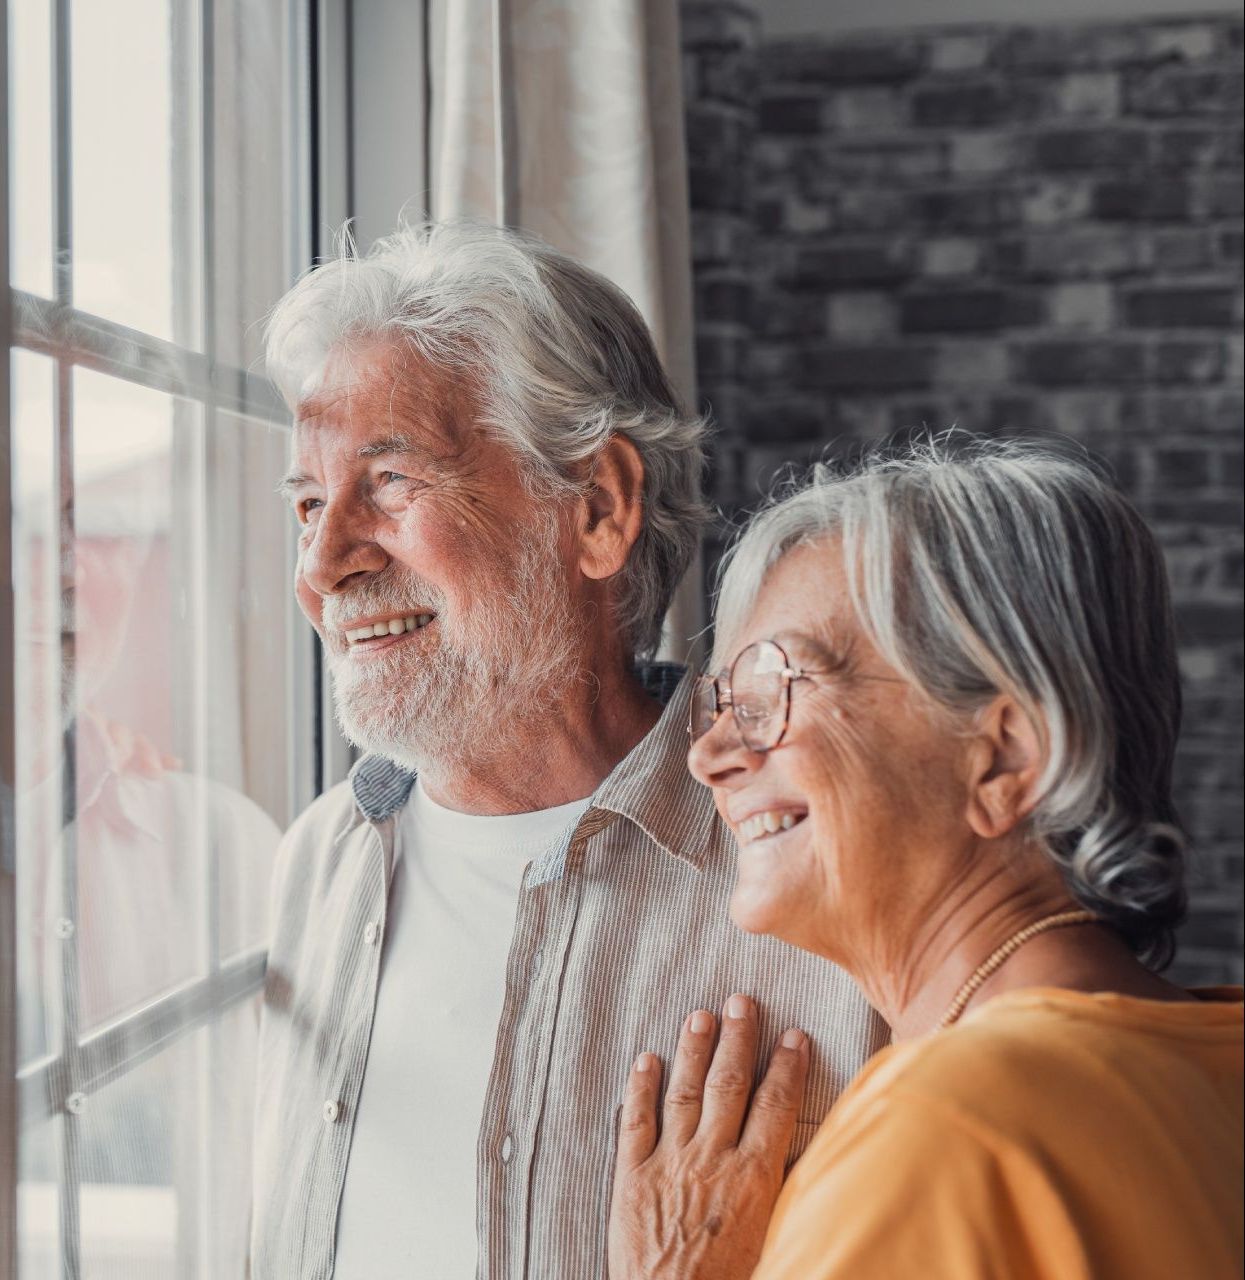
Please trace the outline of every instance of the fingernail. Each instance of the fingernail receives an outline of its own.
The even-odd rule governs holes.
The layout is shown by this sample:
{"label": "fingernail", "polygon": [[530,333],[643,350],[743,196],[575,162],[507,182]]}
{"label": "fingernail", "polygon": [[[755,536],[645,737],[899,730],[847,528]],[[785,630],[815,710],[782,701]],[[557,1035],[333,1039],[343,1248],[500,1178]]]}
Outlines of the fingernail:
{"label": "fingernail", "polygon": [[790,1028],[783,1035],[781,1039],[781,1044],[785,1047],[791,1049],[799,1049],[805,1044],[806,1038],[803,1032],[797,1028]]}
{"label": "fingernail", "polygon": [[725,1007],[726,1016],[732,1019],[742,1019],[746,1017],[748,1012],[748,999],[742,995],[734,994],[728,1000]]}
{"label": "fingernail", "polygon": [[644,1073],[650,1071],[654,1064],[654,1057],[651,1053],[645,1052],[638,1057],[635,1063],[634,1070],[639,1073]]}
{"label": "fingernail", "polygon": [[691,1031],[696,1034],[705,1034],[712,1030],[714,1025],[713,1016],[706,1011],[698,1010],[691,1016],[690,1025]]}

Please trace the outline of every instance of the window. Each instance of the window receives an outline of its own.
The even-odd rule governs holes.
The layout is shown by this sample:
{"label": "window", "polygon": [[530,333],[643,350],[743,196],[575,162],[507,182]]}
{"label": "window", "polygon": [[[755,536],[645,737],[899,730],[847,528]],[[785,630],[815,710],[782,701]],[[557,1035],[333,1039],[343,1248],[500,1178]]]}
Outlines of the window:
{"label": "window", "polygon": [[0,1026],[0,1067],[16,1069],[17,1187],[1,1182],[0,1225],[16,1194],[18,1273],[23,1277],[240,1276],[246,1236],[253,1061],[269,873],[279,832],[315,792],[319,677],[310,630],[297,618],[288,587],[294,534],[272,491],[286,464],[288,415],[258,370],[262,316],[310,260],[314,13],[295,0],[8,0],[8,235],[12,311],[9,444],[0,513],[12,535],[13,601],[0,601],[0,677],[11,692],[12,810],[3,880],[0,967],[16,1003],[15,1028]]}

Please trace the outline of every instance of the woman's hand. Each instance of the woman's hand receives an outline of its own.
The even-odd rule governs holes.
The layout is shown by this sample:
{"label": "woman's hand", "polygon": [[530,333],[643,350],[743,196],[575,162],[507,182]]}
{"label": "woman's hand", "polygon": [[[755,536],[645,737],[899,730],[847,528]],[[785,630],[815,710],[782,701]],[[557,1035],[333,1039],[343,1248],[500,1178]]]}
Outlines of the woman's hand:
{"label": "woman's hand", "polygon": [[608,1238],[609,1280],[743,1280],[754,1272],[778,1192],[809,1065],[808,1039],[799,1030],[788,1030],[774,1051],[766,1074],[749,1104],[757,1052],[757,1011],[751,999],[735,994],[727,1003],[715,1052],[715,1018],[704,1010],[692,1014],[684,1024],[665,1097],[659,1136],[660,1061],[651,1052],[640,1056],[631,1073],[622,1112]]}

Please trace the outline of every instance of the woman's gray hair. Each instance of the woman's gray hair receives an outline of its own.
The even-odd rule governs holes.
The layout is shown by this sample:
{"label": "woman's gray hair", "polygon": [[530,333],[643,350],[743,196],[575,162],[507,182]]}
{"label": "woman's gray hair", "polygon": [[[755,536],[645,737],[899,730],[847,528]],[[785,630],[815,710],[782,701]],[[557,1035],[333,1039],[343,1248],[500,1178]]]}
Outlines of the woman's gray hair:
{"label": "woman's gray hair", "polygon": [[613,607],[631,651],[642,656],[656,649],[664,616],[679,581],[691,562],[706,515],[701,498],[704,421],[684,408],[662,367],[646,325],[632,302],[613,283],[534,238],[509,230],[459,221],[403,227],[359,257],[345,235],[337,256],[313,269],[279,302],[267,325],[267,361],[270,374],[292,408],[315,393],[334,350],[346,344],[393,336],[430,362],[465,380],[480,400],[480,425],[514,450],[532,491],[555,498],[589,490],[592,461],[615,433],[634,443],[644,463],[644,526],[619,579]]}
{"label": "woman's gray hair", "polygon": [[865,632],[886,660],[935,702],[958,716],[971,715],[1002,692],[1016,699],[1044,735],[1047,760],[1030,829],[1061,869],[1072,895],[1111,926],[1150,964],[1162,968],[1174,954],[1174,930],[1185,912],[1183,867],[1186,845],[1171,800],[1171,776],[1182,707],[1169,590],[1161,551],[1136,510],[1087,461],[1053,445],[982,439],[957,432],[874,454],[846,470],[817,466],[809,482],[767,508],[744,530],[724,567],[717,610],[717,655],[728,654],[768,572],[789,549],[831,536],[840,541],[853,604]]}

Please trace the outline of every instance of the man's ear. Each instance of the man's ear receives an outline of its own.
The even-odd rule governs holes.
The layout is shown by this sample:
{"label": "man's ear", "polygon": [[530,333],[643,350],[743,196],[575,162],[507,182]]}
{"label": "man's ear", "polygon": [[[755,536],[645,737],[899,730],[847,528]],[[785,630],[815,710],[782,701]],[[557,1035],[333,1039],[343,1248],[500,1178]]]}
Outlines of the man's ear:
{"label": "man's ear", "polygon": [[1029,714],[1011,696],[999,695],[980,713],[970,740],[967,819],[974,832],[984,838],[999,838],[1009,833],[1031,813],[1037,804],[1037,785],[1045,763],[1044,735]]}
{"label": "man's ear", "polygon": [[643,506],[644,466],[637,447],[627,436],[615,434],[596,457],[581,512],[579,566],[586,577],[597,580],[608,579],[621,570],[643,526]]}

